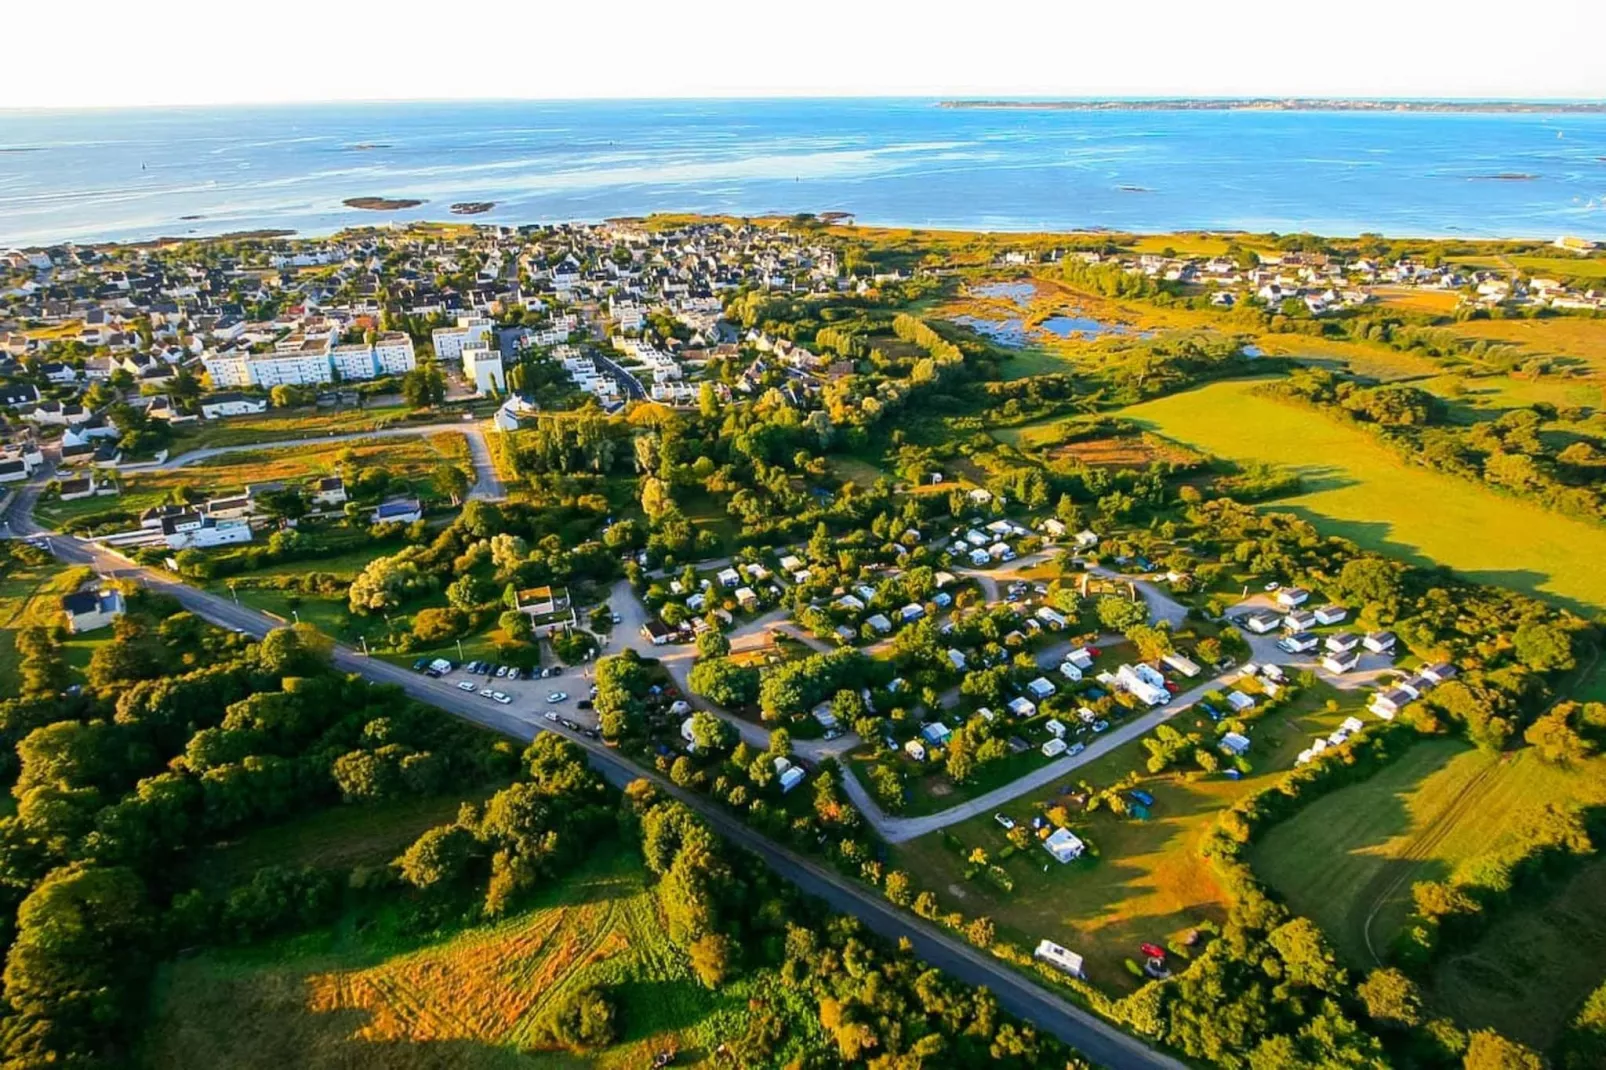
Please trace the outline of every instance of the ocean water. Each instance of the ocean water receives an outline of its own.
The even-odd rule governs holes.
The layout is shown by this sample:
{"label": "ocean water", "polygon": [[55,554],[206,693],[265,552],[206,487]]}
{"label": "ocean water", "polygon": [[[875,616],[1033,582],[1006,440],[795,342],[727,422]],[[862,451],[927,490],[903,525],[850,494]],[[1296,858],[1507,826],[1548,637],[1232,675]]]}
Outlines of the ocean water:
{"label": "ocean water", "polygon": [[[599,219],[659,211],[758,213],[842,211],[864,223],[1010,231],[1097,228],[1150,232],[1190,228],[1548,238],[1566,233],[1606,240],[1606,115],[977,110],[941,109],[932,100],[860,100],[428,103],[0,113],[0,246],[71,240],[124,240],[266,228],[317,234],[385,220],[446,219],[454,201],[495,201],[479,221],[509,223]],[[343,199],[364,196],[423,199],[418,208],[384,213],[345,208]]]}

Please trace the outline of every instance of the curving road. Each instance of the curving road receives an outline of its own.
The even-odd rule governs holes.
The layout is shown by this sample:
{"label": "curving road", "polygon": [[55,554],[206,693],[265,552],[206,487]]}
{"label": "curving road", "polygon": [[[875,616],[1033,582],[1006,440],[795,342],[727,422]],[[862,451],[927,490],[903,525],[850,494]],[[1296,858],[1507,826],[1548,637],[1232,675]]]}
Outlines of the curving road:
{"label": "curving road", "polygon": [[[1158,1051],[943,931],[891,905],[866,888],[758,834],[703,797],[688,793],[651,771],[638,767],[602,744],[539,720],[538,711],[498,706],[460,691],[451,682],[429,678],[337,644],[331,657],[336,668],[399,687],[413,697],[469,721],[524,741],[543,731],[557,731],[584,749],[593,765],[615,785],[643,778],[696,811],[730,842],[755,854],[777,873],[888,939],[907,939],[922,959],[969,984],[987,986],[1005,1009],[1071,1045],[1095,1063],[1118,1070],[1184,1070],[1183,1063]],[[42,539],[57,557],[70,563],[90,565],[105,576],[133,581],[176,599],[186,609],[214,623],[259,637],[283,622],[137,565],[93,543],[58,534]]]}

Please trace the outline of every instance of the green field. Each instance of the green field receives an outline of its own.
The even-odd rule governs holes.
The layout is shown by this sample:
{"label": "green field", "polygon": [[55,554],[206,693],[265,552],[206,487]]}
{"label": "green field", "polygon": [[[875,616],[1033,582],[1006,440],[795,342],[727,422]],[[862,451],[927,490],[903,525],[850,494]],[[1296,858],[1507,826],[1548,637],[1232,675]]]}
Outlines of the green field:
{"label": "green field", "polygon": [[[1322,797],[1267,833],[1250,855],[1254,870],[1297,912],[1321,924],[1346,962],[1360,970],[1374,966],[1403,927],[1411,908],[1412,883],[1449,877],[1468,861],[1513,843],[1527,814],[1546,802],[1606,803],[1606,758],[1569,770],[1543,763],[1531,749],[1493,756],[1454,739],[1424,740],[1370,779]],[[1467,1026],[1490,1026],[1543,1047],[1564,1023],[1572,1002],[1600,982],[1600,954],[1575,954],[1581,942],[1606,951],[1606,867],[1599,859],[1586,865],[1554,895],[1504,915],[1476,944],[1439,962],[1431,990],[1436,1004]]]}
{"label": "green field", "polygon": [[1271,829],[1253,851],[1252,862],[1259,875],[1286,897],[1294,911],[1312,917],[1327,930],[1346,959],[1357,965],[1373,965],[1403,925],[1410,908],[1410,885],[1416,881],[1447,878],[1465,861],[1503,846],[1516,834],[1527,812],[1548,801],[1606,802],[1606,759],[1597,759],[1572,771],[1544,763],[1530,750],[1493,756],[1458,740],[1425,740],[1372,778],[1318,799],[1291,819]]}
{"label": "green field", "polygon": [[1363,546],[1428,567],[1442,563],[1475,580],[1525,591],[1589,612],[1606,606],[1606,570],[1590,564],[1606,558],[1606,527],[1568,518],[1463,479],[1409,465],[1361,431],[1301,407],[1254,395],[1255,382],[1227,381],[1131,407],[1120,414],[1160,434],[1215,455],[1238,462],[1262,462],[1295,469],[1306,478],[1306,492],[1277,502],[1274,508],[1299,514],[1329,533],[1349,538]]}
{"label": "green field", "polygon": [[[1220,775],[1194,779],[1174,773],[1142,774],[1141,787],[1157,799],[1151,819],[1118,818],[1106,812],[1073,815],[1072,829],[1096,846],[1100,856],[1061,867],[1035,846],[1000,863],[1014,881],[1014,891],[1002,892],[981,877],[965,880],[965,854],[979,845],[995,861],[1010,844],[992,812],[893,848],[892,864],[911,873],[917,887],[934,891],[945,908],[992,917],[1001,936],[1028,948],[1045,936],[1085,956],[1090,981],[1110,992],[1135,988],[1138,982],[1126,970],[1124,960],[1139,958],[1138,945],[1146,940],[1178,946],[1181,937],[1198,924],[1226,919],[1227,897],[1199,849],[1221,810],[1283,774],[1314,735],[1327,733],[1353,711],[1355,701],[1319,683],[1280,710],[1269,714],[1253,727],[1252,771],[1236,782]],[[1085,781],[1104,788],[1141,766],[1147,754],[1136,740],[1069,774],[1062,783],[1008,803],[999,810],[1020,823],[1060,801],[1060,789]],[[1201,715],[1184,711],[1170,723],[1181,731],[1213,732],[1213,726]],[[1326,709],[1330,698],[1341,702],[1339,711]]]}
{"label": "green field", "polygon": [[[614,849],[592,859],[585,869],[549,888],[529,907],[505,921],[445,934],[413,934],[399,917],[385,915],[360,928],[349,923],[259,948],[209,952],[164,966],[154,987],[152,1022],[140,1060],[148,1068],[212,1067],[233,1070],[416,1068],[440,1069],[595,1067],[625,1069],[647,1066],[654,1052],[673,1046],[681,1053],[676,1065],[702,1063],[720,1042],[741,1030],[752,1000],[762,1000],[789,1023],[779,1054],[795,1056],[818,1039],[814,1016],[770,971],[758,971],[711,992],[697,984],[683,955],[667,941],[660,912],[636,856]],[[544,1021],[565,995],[587,985],[603,986],[618,1005],[623,1040],[611,1048],[583,1056],[533,1049]]]}
{"label": "green field", "polygon": [[175,440],[172,452],[176,454],[204,447],[251,445],[325,435],[340,435],[383,428],[404,421],[409,411],[404,405],[395,405],[332,411],[272,410],[259,416],[238,417],[217,421],[203,421],[185,426]]}

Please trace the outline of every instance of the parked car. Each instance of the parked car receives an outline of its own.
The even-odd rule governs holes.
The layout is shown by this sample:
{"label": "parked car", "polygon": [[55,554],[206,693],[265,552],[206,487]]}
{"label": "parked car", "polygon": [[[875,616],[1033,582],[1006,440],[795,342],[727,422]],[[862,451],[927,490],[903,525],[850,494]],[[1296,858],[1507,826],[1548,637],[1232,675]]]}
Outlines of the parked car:
{"label": "parked car", "polygon": [[1014,820],[1002,813],[995,813],[995,820],[1000,826],[1006,830],[1012,830],[1015,826]]}
{"label": "parked car", "polygon": [[478,693],[481,697],[488,698],[492,698],[494,694],[493,690],[489,688],[483,688]]}
{"label": "parked car", "polygon": [[457,685],[458,689],[468,692],[472,692],[476,690],[476,686],[473,682],[464,680],[466,681],[460,681]]}
{"label": "parked car", "polygon": [[1077,742],[1070,745],[1066,751],[1066,755],[1074,757],[1085,750],[1085,744],[1081,742]]}
{"label": "parked car", "polygon": [[565,701],[569,697],[567,692],[559,691],[555,691],[547,695],[547,701],[554,703]]}
{"label": "parked car", "polygon": [[594,705],[593,701],[590,699],[577,700],[577,708],[584,710],[588,710],[593,709]]}
{"label": "parked car", "polygon": [[1106,720],[1099,720],[1093,723],[1092,728],[1093,732],[1100,733],[1108,729],[1110,723]]}
{"label": "parked car", "polygon": [[561,723],[567,728],[572,731],[578,731],[580,726],[572,720],[567,718],[562,718]]}
{"label": "parked car", "polygon": [[560,719],[559,714],[553,710],[547,710],[544,714],[545,719],[552,722],[558,722]]}
{"label": "parked car", "polygon": [[493,700],[501,704],[510,704],[512,700],[508,695],[500,691],[495,691],[492,696]]}
{"label": "parked car", "polygon": [[416,659],[412,666],[413,671],[422,673],[429,664],[431,659],[427,657]]}
{"label": "parked car", "polygon": [[497,666],[494,676],[498,678],[506,678],[508,671],[508,667],[503,665]]}

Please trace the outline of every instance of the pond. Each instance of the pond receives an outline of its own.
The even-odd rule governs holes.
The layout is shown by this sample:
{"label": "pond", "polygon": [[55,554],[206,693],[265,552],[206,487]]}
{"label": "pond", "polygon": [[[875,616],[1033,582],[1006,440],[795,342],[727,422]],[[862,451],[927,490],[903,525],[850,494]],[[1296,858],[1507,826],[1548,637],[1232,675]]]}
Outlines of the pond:
{"label": "pond", "polygon": [[1032,282],[992,282],[973,287],[972,292],[978,297],[1009,300],[1022,308],[1028,307],[1035,296],[1036,288]]}
{"label": "pond", "polygon": [[1016,317],[1000,320],[987,319],[968,315],[952,316],[952,322],[969,328],[993,342],[1008,348],[1023,348],[1027,342],[1025,327],[1021,318]]}
{"label": "pond", "polygon": [[1154,331],[1141,331],[1120,323],[1108,323],[1081,315],[1062,313],[1047,318],[1039,324],[1039,328],[1061,338],[1086,340],[1090,341],[1105,336],[1125,336],[1148,338],[1153,336]]}

